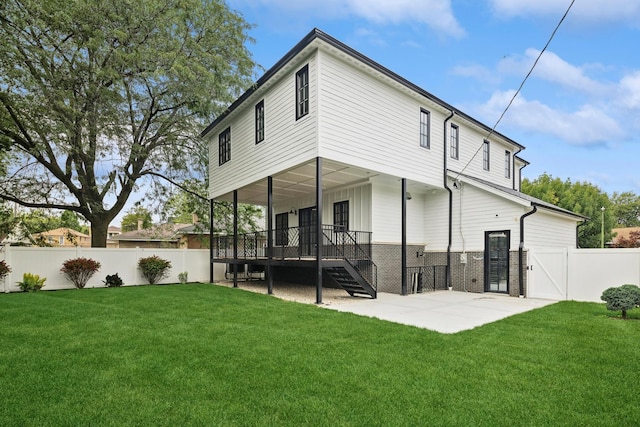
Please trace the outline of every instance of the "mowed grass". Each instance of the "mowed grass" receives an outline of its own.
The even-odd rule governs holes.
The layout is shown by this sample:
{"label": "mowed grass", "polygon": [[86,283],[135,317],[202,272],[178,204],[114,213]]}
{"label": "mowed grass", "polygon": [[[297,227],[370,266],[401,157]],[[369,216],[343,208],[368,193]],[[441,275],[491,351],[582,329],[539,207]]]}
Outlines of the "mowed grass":
{"label": "mowed grass", "polygon": [[91,425],[151,425],[155,426],[220,425],[415,426],[419,425],[554,426],[637,425],[640,419],[640,324],[637,313],[629,312],[636,320],[616,320],[601,304],[562,302],[458,334],[448,335],[296,303],[230,288],[207,285],[177,285],[78,290],[0,295],[0,426]]}

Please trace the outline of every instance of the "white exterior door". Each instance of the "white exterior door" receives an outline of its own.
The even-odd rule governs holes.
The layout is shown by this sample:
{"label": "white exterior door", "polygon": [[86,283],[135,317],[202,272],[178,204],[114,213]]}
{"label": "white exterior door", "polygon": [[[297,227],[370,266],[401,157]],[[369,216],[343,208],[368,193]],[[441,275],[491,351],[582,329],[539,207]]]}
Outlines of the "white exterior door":
{"label": "white exterior door", "polygon": [[548,249],[529,249],[529,266],[527,278],[528,288],[527,296],[531,298],[536,298],[556,300],[566,300],[567,296],[567,270],[568,254],[566,248],[552,248]]}

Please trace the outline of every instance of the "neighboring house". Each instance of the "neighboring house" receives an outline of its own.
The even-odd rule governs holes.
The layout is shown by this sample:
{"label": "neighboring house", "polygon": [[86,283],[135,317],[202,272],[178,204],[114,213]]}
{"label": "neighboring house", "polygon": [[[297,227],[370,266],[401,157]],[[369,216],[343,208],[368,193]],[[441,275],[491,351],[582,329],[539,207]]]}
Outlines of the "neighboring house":
{"label": "neighboring house", "polygon": [[630,239],[632,232],[640,233],[640,227],[625,227],[621,228],[614,228],[611,230],[614,237],[611,242],[606,245],[614,247],[620,243],[620,240],[624,239],[626,240]]}
{"label": "neighboring house", "polygon": [[55,247],[91,247],[91,240],[90,236],[72,229],[64,227],[33,234],[33,237],[36,242],[40,240],[45,243]]}
{"label": "neighboring house", "polygon": [[109,226],[107,232],[107,248],[117,248],[118,246],[118,242],[114,240],[113,241],[113,237],[118,235],[121,234],[121,228],[119,227],[113,226]]}
{"label": "neighboring house", "polygon": [[275,279],[315,282],[319,303],[323,284],[340,284],[348,293],[376,296],[377,291],[405,294],[427,288],[436,288],[526,295],[527,247],[576,247],[576,225],[586,218],[520,193],[521,170],[529,163],[520,156],[523,145],[499,133],[321,31],[314,29],[219,117],[201,133],[209,143],[210,186],[209,195],[213,201],[231,201],[266,206],[267,230],[256,233],[215,238],[211,261],[240,267],[266,267],[269,292]]}
{"label": "neighboring house", "polygon": [[155,225],[148,229],[140,229],[122,233],[112,236],[110,239],[118,243],[116,247],[123,248],[175,248],[198,249],[209,247],[209,226],[205,224],[182,224],[164,223],[166,224]]}

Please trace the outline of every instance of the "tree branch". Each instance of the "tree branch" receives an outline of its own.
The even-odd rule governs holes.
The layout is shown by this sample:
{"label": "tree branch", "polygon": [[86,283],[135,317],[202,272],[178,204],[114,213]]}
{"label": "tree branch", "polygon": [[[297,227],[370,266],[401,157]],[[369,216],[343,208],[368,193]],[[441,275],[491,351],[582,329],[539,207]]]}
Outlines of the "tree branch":
{"label": "tree branch", "polygon": [[150,175],[158,177],[164,179],[170,183],[178,187],[184,191],[202,200],[206,201],[210,200],[209,199],[193,191],[188,189],[182,185],[171,179],[161,174],[151,171],[147,171],[141,174],[144,175]]}

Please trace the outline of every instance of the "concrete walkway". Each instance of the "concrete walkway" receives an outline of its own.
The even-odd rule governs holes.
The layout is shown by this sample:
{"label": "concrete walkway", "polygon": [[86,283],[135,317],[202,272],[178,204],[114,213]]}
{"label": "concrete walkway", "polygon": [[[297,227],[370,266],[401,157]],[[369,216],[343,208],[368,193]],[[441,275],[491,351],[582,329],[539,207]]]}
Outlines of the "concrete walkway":
{"label": "concrete walkway", "polygon": [[448,291],[437,291],[426,293],[401,296],[396,294],[378,293],[378,299],[358,298],[352,298],[339,304],[322,306],[329,309],[382,319],[393,322],[424,328],[443,333],[453,333],[470,329],[514,315],[555,303],[556,301],[539,299],[517,298],[499,294],[487,293],[471,293]]}

